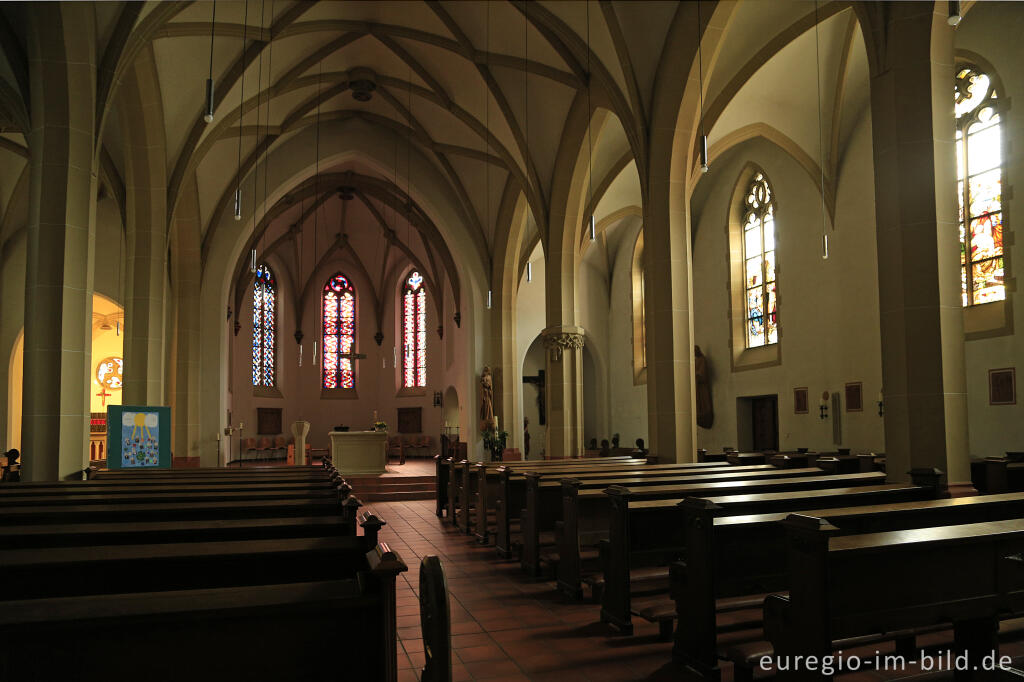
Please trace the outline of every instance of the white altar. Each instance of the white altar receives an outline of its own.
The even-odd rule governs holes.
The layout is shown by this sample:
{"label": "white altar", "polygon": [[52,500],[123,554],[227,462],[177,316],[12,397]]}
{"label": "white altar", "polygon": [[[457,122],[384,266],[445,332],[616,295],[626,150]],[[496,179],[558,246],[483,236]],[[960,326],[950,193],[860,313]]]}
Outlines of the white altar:
{"label": "white altar", "polygon": [[353,431],[347,432],[331,431],[329,435],[331,443],[331,454],[334,465],[342,476],[355,475],[372,475],[381,474],[386,471],[386,454],[387,432]]}

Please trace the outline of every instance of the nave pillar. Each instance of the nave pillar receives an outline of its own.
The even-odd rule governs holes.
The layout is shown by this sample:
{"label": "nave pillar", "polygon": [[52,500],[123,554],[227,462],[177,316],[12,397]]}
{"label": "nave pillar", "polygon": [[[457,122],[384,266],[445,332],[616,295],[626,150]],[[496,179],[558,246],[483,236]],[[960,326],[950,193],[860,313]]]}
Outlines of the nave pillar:
{"label": "nave pillar", "polygon": [[[669,182],[668,178],[652,176],[649,202],[644,214],[644,297],[645,305],[649,441],[648,448],[663,463],[694,461],[696,450],[692,294],[692,257],[686,189]],[[670,204],[686,202],[682,210],[676,209]]]}
{"label": "nave pillar", "polygon": [[876,7],[866,3],[863,9],[871,68],[871,95],[882,361],[885,413],[885,439],[889,478],[904,481],[911,467],[934,467],[947,471],[950,481],[968,480],[968,442],[962,306],[960,288],[953,106],[953,29],[946,24],[945,3],[923,3],[890,3]]}
{"label": "nave pillar", "polygon": [[22,444],[25,480],[35,481],[64,479],[84,469],[88,458],[89,407],[96,181],[95,164],[96,55],[93,7],[86,3],[40,3],[27,13],[31,125],[27,140],[30,152],[30,204],[27,240],[25,308],[24,387]]}
{"label": "nave pillar", "polygon": [[200,448],[200,300],[201,280],[203,271],[199,239],[200,223],[197,186],[195,182],[186,182],[171,225],[171,242],[175,257],[172,262],[171,321],[168,382],[168,392],[173,426],[171,446],[174,454],[179,457],[200,457],[201,466],[219,466],[216,433],[221,428],[218,417],[219,409],[214,413],[212,426],[215,430],[210,436],[209,447]]}
{"label": "nave pillar", "polygon": [[125,166],[127,240],[123,403],[127,405],[164,405],[164,297],[165,293],[168,221],[167,215],[166,160],[164,152],[162,106],[152,48],[147,48],[134,63],[120,89],[126,145]]}
{"label": "nave pillar", "polygon": [[584,344],[584,328],[568,325],[558,325],[545,328],[542,335],[545,352],[546,444],[548,458],[580,457],[585,446],[583,439],[583,370],[582,351]]}
{"label": "nave pillar", "polygon": [[[583,379],[582,352],[585,330],[577,324],[576,304],[578,280],[577,241],[582,229],[582,173],[575,173],[571,183],[564,177],[556,185],[554,206],[565,206],[564,209],[551,209],[545,253],[545,311],[547,327],[541,331],[545,352],[545,370],[546,456],[550,459],[582,456],[585,445],[583,431]],[[586,113],[574,110],[577,117]]]}

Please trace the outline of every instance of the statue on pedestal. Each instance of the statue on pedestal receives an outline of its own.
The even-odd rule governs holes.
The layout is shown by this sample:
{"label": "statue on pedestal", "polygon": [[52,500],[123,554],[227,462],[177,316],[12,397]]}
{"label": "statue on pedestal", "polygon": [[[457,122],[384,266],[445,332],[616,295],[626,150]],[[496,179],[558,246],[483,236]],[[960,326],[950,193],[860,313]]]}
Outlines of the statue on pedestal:
{"label": "statue on pedestal", "polygon": [[493,381],[490,366],[485,366],[480,377],[481,395],[480,418],[482,423],[481,430],[493,428],[494,422],[493,397]]}

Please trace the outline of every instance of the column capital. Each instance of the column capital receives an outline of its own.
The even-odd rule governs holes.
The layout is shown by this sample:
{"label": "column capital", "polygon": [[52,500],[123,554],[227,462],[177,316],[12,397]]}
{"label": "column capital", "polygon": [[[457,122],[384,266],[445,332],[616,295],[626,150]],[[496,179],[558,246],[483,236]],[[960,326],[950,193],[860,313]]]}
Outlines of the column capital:
{"label": "column capital", "polygon": [[585,331],[583,327],[564,325],[558,325],[546,328],[541,333],[545,347],[551,351],[553,360],[560,360],[562,354],[566,349],[581,350],[585,343]]}

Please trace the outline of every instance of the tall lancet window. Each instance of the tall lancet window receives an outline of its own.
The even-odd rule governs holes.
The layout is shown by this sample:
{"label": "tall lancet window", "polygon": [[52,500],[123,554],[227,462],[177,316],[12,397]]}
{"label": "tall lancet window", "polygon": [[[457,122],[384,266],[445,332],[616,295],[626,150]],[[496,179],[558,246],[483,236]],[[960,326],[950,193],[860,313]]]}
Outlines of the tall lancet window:
{"label": "tall lancet window", "polygon": [[322,301],[323,343],[322,348],[323,388],[355,389],[355,375],[352,357],[341,357],[355,352],[355,338],[357,318],[355,290],[348,278],[340,273],[336,273],[325,284]]}
{"label": "tall lancet window", "polygon": [[776,261],[774,211],[774,195],[765,174],[757,171],[744,197],[743,204],[743,241],[746,335],[746,347],[751,348],[778,343],[777,295],[775,271]]}
{"label": "tall lancet window", "polygon": [[403,388],[426,387],[426,293],[423,278],[418,271],[413,271],[404,283],[402,297],[403,316],[402,320],[403,336]]}
{"label": "tall lancet window", "polygon": [[252,386],[273,387],[276,379],[275,362],[276,338],[276,281],[268,265],[262,263],[257,270],[253,288],[253,328],[252,351]]}
{"label": "tall lancet window", "polygon": [[966,306],[1003,300],[1005,296],[1003,236],[1003,214],[1001,208],[1002,154],[1000,101],[991,78],[975,67],[966,65],[957,71],[955,82],[955,103],[961,267],[962,303]]}

